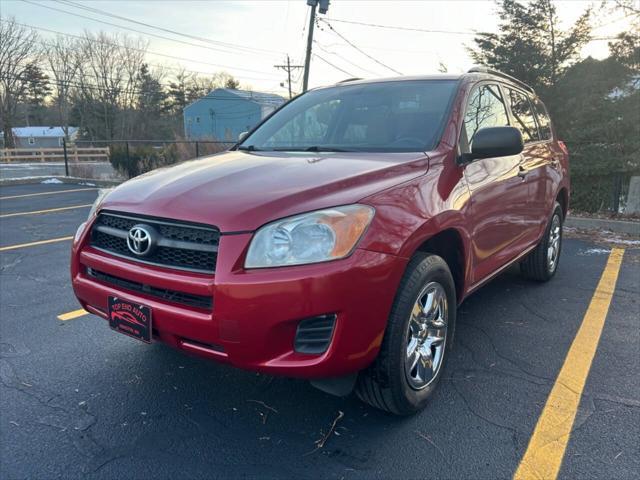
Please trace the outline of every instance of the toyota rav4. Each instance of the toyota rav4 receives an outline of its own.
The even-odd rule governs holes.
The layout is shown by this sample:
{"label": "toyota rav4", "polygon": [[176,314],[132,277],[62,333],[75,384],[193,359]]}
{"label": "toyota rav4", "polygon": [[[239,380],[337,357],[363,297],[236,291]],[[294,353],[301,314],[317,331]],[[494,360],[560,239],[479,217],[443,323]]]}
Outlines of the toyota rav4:
{"label": "toyota rav4", "polygon": [[560,258],[563,222],[569,202],[568,153],[557,138],[544,105],[528,85],[499,72],[477,67],[466,74],[347,81],[300,95],[270,115],[229,151],[146,173],[98,196],[87,221],[78,229],[72,248],[71,276],[75,294],[85,309],[108,320],[112,329],[147,342],[160,341],[197,356],[260,372],[308,379],[319,388],[341,396],[353,390],[368,404],[400,415],[421,410],[437,385],[453,344],[457,306],[470,294],[515,262],[531,280],[546,281],[554,276]]}

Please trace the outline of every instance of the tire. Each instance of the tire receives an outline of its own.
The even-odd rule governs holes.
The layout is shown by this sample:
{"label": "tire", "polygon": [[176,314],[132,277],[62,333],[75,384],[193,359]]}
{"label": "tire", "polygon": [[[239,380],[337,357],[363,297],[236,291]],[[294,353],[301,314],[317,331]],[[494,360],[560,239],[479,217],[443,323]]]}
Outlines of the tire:
{"label": "tire", "polygon": [[[435,389],[442,375],[448,354],[452,346],[456,319],[456,293],[453,278],[446,262],[439,256],[420,253],[411,258],[395,297],[379,354],[371,366],[360,372],[355,390],[358,398],[374,407],[399,415],[408,415],[423,409]],[[431,356],[431,368],[425,367]],[[413,361],[417,361],[415,368],[409,366]],[[435,305],[428,310],[422,305]],[[407,354],[411,350],[414,356]]]}
{"label": "tire", "polygon": [[[563,212],[559,203],[555,202],[554,208],[543,237],[540,242],[536,247],[520,264],[520,269],[523,276],[529,279],[541,282],[545,282],[551,279],[556,273],[560,259],[562,246]],[[551,253],[551,247],[553,247],[555,253]],[[551,259],[551,255],[555,255],[552,263]]]}

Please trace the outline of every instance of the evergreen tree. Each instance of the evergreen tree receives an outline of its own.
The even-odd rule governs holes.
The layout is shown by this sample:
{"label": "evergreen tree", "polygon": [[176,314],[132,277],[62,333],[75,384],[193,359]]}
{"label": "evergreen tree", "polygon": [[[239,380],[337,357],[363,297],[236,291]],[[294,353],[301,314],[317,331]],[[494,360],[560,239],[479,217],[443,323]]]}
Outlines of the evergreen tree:
{"label": "evergreen tree", "polygon": [[41,125],[45,123],[45,119],[47,115],[45,102],[52,90],[50,85],[49,78],[37,64],[31,63],[25,67],[23,74],[25,87],[22,97],[20,101],[23,105],[25,113],[25,120],[28,125]]}
{"label": "evergreen tree", "polygon": [[500,23],[498,33],[479,33],[474,40],[475,46],[468,49],[475,62],[497,69],[513,76],[542,91],[556,83],[566,69],[577,60],[580,50],[589,41],[591,28],[589,21],[591,12],[587,9],[569,30],[559,30],[555,6],[550,0],[536,0],[526,4],[521,3],[516,0],[503,0],[498,3]]}
{"label": "evergreen tree", "polygon": [[169,107],[167,103],[167,95],[162,86],[161,82],[151,74],[147,64],[143,63],[140,68],[137,85],[137,116],[139,119],[134,129],[134,135],[140,139],[159,139],[168,138],[170,134],[167,130],[168,125],[163,119],[164,114],[168,111]]}

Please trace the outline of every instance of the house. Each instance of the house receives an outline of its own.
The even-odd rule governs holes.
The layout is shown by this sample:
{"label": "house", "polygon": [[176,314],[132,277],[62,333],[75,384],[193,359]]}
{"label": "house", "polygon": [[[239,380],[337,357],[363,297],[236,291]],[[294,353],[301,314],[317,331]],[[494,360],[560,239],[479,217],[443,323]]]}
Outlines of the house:
{"label": "house", "polygon": [[219,140],[236,142],[239,134],[251,129],[265,117],[285,102],[284,98],[277,95],[258,92],[221,88],[213,90],[208,94],[185,107],[183,113],[185,135],[187,139],[196,140]]}
{"label": "house", "polygon": [[[26,127],[18,127],[12,128],[13,137],[16,148],[53,148],[62,146],[65,135],[63,127],[57,126],[30,126]],[[78,134],[78,127],[69,127],[69,141],[74,141]],[[3,141],[2,131],[0,133],[0,141]]]}

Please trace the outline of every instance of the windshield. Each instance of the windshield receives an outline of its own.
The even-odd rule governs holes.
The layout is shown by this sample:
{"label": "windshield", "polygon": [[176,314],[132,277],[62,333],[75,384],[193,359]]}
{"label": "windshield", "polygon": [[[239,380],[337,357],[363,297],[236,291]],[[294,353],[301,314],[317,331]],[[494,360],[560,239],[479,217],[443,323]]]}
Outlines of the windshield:
{"label": "windshield", "polygon": [[456,88],[457,80],[414,80],[408,81],[395,81],[355,85],[343,85],[311,91],[284,106],[239,145],[239,150],[282,151],[347,151],[380,152],[409,152],[426,151],[432,149],[438,140],[450,100]]}

